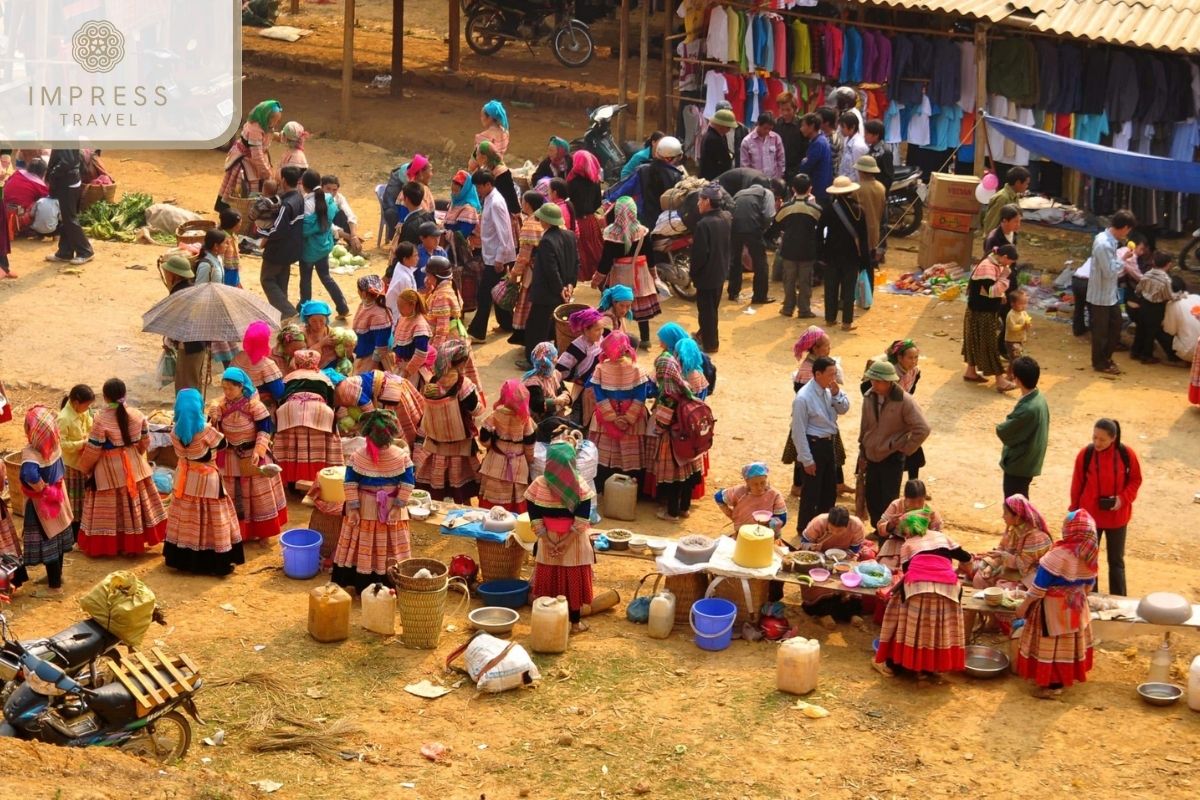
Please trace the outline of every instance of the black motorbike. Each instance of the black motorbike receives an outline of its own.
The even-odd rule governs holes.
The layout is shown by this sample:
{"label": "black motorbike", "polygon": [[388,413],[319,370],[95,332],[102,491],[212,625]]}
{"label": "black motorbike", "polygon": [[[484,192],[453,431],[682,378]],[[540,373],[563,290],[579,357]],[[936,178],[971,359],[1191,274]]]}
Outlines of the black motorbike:
{"label": "black motorbike", "polygon": [[618,114],[627,108],[627,104],[611,104],[598,107],[589,111],[590,125],[585,135],[570,142],[570,152],[585,150],[596,156],[602,167],[604,182],[611,184],[616,183],[620,177],[620,173],[629,157],[642,147],[638,142],[628,141],[619,146],[615,140],[612,130],[612,124]]}
{"label": "black motorbike", "polygon": [[917,231],[920,227],[923,217],[923,202],[918,191],[922,171],[916,167],[903,165],[896,167],[893,181],[889,189],[886,200],[887,222],[886,228],[889,237],[906,237]]}
{"label": "black motorbike", "polygon": [[462,7],[466,17],[465,33],[468,46],[479,55],[494,55],[509,41],[524,42],[533,53],[533,44],[549,42],[556,58],[566,67],[573,68],[583,67],[593,58],[595,48],[588,24],[577,16],[576,3],[571,0],[563,2],[501,2],[497,0],[462,0]]}
{"label": "black motorbike", "polygon": [[1181,251],[1178,259],[1179,267],[1184,270],[1200,272],[1200,229],[1196,229],[1192,234],[1192,239]]}

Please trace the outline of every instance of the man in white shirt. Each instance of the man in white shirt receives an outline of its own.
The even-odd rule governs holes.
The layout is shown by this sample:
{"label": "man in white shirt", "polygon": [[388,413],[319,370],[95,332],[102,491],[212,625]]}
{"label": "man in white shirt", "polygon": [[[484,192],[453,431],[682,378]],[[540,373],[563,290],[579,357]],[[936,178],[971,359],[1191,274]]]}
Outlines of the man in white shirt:
{"label": "man in white shirt", "polygon": [[813,363],[813,378],[796,393],[792,410],[792,440],[797,454],[796,459],[803,469],[797,529],[802,533],[813,518],[830,510],[837,500],[837,466],[834,453],[834,439],[838,433],[838,416],[846,414],[850,407],[849,397],[838,386],[836,361],[828,357],[820,357]]}
{"label": "man in white shirt", "polygon": [[419,257],[416,246],[409,242],[403,241],[397,244],[396,254],[397,258],[384,300],[394,320],[399,320],[398,296],[406,289],[412,289],[419,292],[423,292],[425,287],[416,285],[416,272],[419,261]]}
{"label": "man in white shirt", "polygon": [[868,154],[869,148],[865,141],[860,128],[859,118],[857,114],[847,111],[842,114],[839,120],[839,129],[843,143],[840,162],[838,166],[837,174],[846,177],[855,182],[860,182],[859,174],[855,166],[859,158]]}
{"label": "man in white shirt", "polygon": [[333,201],[337,209],[333,216],[333,223],[340,232],[349,250],[356,255],[360,254],[362,249],[362,241],[357,232],[357,217],[353,211],[346,197],[340,193],[340,179],[335,175],[326,175],[321,178],[322,189]]}
{"label": "man in white shirt", "polygon": [[1091,324],[1092,350],[1092,370],[1113,375],[1120,374],[1120,370],[1111,359],[1119,342],[1122,322],[1118,280],[1125,265],[1116,255],[1122,241],[1128,238],[1136,223],[1134,216],[1128,210],[1119,210],[1111,216],[1109,228],[1098,234],[1093,241],[1090,278],[1086,296]]}
{"label": "man in white shirt", "polygon": [[[485,343],[493,304],[491,292],[503,277],[516,258],[511,218],[505,200],[494,188],[494,179],[491,173],[485,170],[478,170],[472,179],[482,204],[482,209],[479,229],[484,267],[479,282],[477,294],[477,309],[468,329],[471,339],[477,343]],[[512,310],[506,311],[496,307],[497,322],[502,330],[512,331]]]}

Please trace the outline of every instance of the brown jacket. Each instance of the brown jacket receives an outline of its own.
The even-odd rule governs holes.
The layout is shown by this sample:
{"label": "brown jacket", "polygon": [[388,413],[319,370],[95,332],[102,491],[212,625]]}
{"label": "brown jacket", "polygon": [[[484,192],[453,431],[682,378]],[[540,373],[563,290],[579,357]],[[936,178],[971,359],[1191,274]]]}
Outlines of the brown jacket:
{"label": "brown jacket", "polygon": [[882,183],[877,180],[860,178],[861,182],[857,195],[866,218],[868,246],[872,250],[878,247],[881,238],[882,228],[886,205],[886,191]]}
{"label": "brown jacket", "polygon": [[864,398],[859,438],[860,456],[871,462],[880,462],[897,452],[909,455],[915,452],[929,436],[930,428],[924,417],[920,408],[910,394],[895,385],[885,398],[882,411],[877,413],[878,397],[870,390]]}

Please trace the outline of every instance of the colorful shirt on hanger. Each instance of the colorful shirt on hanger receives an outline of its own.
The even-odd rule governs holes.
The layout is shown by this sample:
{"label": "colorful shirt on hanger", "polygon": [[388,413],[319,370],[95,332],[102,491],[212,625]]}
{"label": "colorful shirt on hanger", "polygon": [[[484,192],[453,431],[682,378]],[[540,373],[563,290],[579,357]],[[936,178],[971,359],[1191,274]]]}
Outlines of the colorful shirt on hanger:
{"label": "colorful shirt on hanger", "polygon": [[809,30],[808,26],[802,20],[793,20],[790,25],[794,47],[794,52],[791,64],[791,75],[812,74],[812,54]]}
{"label": "colorful shirt on hanger", "polygon": [[774,45],[774,59],[772,71],[781,76],[787,76],[790,60],[788,56],[788,30],[786,22],[780,17],[772,16],[771,21]]}
{"label": "colorful shirt on hanger", "polygon": [[1082,114],[1076,115],[1075,128],[1075,139],[1092,144],[1099,144],[1101,137],[1109,133],[1109,125],[1107,116],[1102,112],[1098,114]]}
{"label": "colorful shirt on hanger", "polygon": [[840,68],[840,78],[842,82],[856,84],[862,82],[863,62],[863,43],[862,36],[856,28],[848,27],[843,33],[843,55]]}
{"label": "colorful shirt on hanger", "polygon": [[727,98],[727,82],[724,74],[716,70],[711,70],[704,76],[705,94],[705,100],[704,115],[705,119],[711,118],[717,112],[717,103]]}
{"label": "colorful shirt on hanger", "polygon": [[961,41],[957,43],[960,53],[960,92],[958,102],[961,109],[967,113],[974,113],[976,109],[976,80],[975,47],[973,42]]}

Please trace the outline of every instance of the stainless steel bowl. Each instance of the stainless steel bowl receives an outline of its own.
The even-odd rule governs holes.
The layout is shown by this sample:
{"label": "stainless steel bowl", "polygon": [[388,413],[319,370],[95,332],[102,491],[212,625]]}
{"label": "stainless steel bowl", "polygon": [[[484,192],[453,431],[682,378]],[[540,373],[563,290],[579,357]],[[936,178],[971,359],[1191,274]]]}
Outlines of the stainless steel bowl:
{"label": "stainless steel bowl", "polygon": [[1171,684],[1153,682],[1140,684],[1137,688],[1137,692],[1146,703],[1156,706],[1169,706],[1178,701],[1183,696],[1183,687]]}
{"label": "stainless steel bowl", "polygon": [[969,675],[976,678],[987,679],[994,678],[1007,673],[1010,665],[1009,657],[1001,651],[995,648],[979,645],[973,645],[965,648],[966,660],[965,672]]}
{"label": "stainless steel bowl", "polygon": [[474,628],[496,636],[505,636],[511,634],[513,627],[520,617],[516,610],[497,606],[485,606],[470,612],[468,616],[469,621]]}

